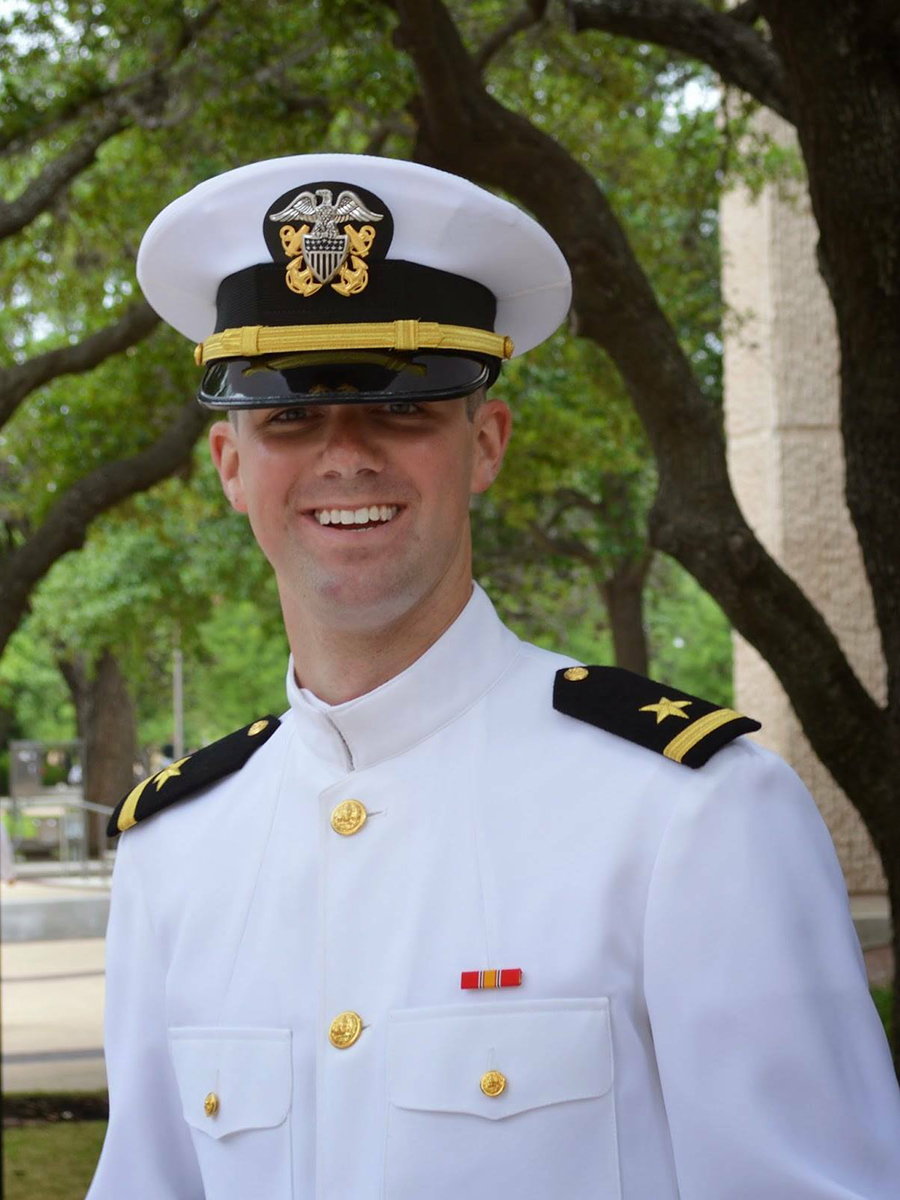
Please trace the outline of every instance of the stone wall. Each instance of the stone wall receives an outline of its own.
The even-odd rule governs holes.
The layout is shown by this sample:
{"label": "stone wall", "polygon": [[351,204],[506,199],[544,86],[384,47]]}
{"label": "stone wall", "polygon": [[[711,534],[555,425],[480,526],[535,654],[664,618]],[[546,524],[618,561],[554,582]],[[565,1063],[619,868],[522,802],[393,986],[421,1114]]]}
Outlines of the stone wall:
{"label": "stone wall", "polygon": [[[729,309],[725,340],[725,414],[730,470],[738,501],[753,529],[776,560],[794,578],[824,615],[863,682],[882,704],[885,697],[885,672],[871,598],[856,537],[844,500],[844,474],[838,410],[838,351],[833,312],[815,261],[816,230],[805,189],[767,187],[756,201],[743,190],[728,192],[721,204],[724,296]],[[773,672],[743,639],[735,637],[735,705],[764,723],[757,739],[781,754],[807,783],[831,831],[851,893],[884,892],[884,881],[878,860],[861,820],[810,748]],[[794,136],[790,128],[771,113],[759,117],[765,128],[786,142]]]}

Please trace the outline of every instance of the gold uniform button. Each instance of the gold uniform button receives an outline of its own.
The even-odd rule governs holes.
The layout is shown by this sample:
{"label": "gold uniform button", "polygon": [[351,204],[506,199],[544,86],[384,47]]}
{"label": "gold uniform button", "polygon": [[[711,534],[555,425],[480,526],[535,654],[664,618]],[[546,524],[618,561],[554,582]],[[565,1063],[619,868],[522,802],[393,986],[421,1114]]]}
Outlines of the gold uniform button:
{"label": "gold uniform button", "polygon": [[359,800],[351,799],[342,802],[336,806],[331,815],[331,825],[334,831],[342,836],[350,836],[361,830],[367,819],[367,810]]}
{"label": "gold uniform button", "polygon": [[217,1115],[219,1108],[219,1099],[215,1093],[211,1092],[206,1097],[204,1101],[204,1110],[207,1116],[211,1118]]}
{"label": "gold uniform button", "polygon": [[255,737],[265,729],[267,728],[269,721],[265,719],[254,722],[249,728],[248,731],[248,737]]}
{"label": "gold uniform button", "polygon": [[492,1070],[485,1073],[480,1080],[480,1088],[485,1095],[492,1098],[499,1096],[504,1092],[507,1082],[506,1078],[500,1071]]}
{"label": "gold uniform button", "polygon": [[564,673],[564,678],[568,681],[580,681],[586,678],[589,673],[588,669],[584,667],[573,667],[568,669]]}
{"label": "gold uniform button", "polygon": [[332,1022],[329,1029],[329,1039],[334,1048],[345,1049],[353,1045],[359,1038],[363,1028],[361,1016],[353,1011],[346,1011],[339,1014]]}

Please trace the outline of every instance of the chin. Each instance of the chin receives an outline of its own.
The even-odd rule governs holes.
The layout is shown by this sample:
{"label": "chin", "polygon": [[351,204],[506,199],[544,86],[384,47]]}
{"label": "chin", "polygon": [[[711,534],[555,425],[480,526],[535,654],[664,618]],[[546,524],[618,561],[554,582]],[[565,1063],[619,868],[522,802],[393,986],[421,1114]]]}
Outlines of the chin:
{"label": "chin", "polygon": [[407,578],[377,579],[362,569],[352,573],[342,573],[312,581],[312,587],[303,589],[312,593],[324,619],[330,623],[338,623],[345,629],[367,630],[390,624],[399,619],[416,606],[428,589],[421,578],[413,581]]}

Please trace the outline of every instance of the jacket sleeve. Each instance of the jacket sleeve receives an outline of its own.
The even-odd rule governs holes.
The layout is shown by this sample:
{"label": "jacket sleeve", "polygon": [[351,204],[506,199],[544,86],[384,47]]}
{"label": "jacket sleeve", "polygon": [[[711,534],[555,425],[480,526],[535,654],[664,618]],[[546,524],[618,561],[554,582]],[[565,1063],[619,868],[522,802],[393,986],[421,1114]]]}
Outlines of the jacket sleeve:
{"label": "jacket sleeve", "polygon": [[133,832],[122,836],[117,850],[106,944],[105,1052],[110,1104],[110,1119],[102,1153],[86,1200],[204,1200],[204,1190],[188,1126],[185,1120],[168,1049],[165,1009],[164,968],[133,853]]}
{"label": "jacket sleeve", "polygon": [[895,1200],[900,1194],[900,1096],[883,1030],[869,995],[862,957],[850,916],[844,882],[829,835],[807,790],[779,758],[743,741],[721,752],[679,798],[662,841],[649,890],[645,930],[645,991],[682,1200]]}

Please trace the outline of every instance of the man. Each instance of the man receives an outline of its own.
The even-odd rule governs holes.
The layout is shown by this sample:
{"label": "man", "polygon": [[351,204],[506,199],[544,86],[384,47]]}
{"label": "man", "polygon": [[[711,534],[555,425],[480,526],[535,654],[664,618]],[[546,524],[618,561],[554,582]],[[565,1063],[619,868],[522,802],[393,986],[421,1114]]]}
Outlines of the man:
{"label": "man", "polygon": [[106,1033],[112,1119],[89,1200],[443,1200],[498,1191],[521,1200],[846,1200],[900,1195],[900,1098],[866,980],[834,851],[811,799],[787,766],[740,735],[759,727],[739,714],[616,669],[586,668],[518,641],[472,581],[468,504],[499,472],[512,426],[508,406],[486,394],[504,359],[549,336],[569,306],[569,275],[559,250],[539,227],[514,207],[461,180],[414,164],[325,154],[254,164],[205,183],[164,210],[142,242],[138,274],[150,303],[174,326],[198,342],[202,402],[229,413],[209,434],[227,500],[247,518],[277,577],[291,654],[286,715],[263,718],[138,785],[113,814],[120,838],[109,932]]}

